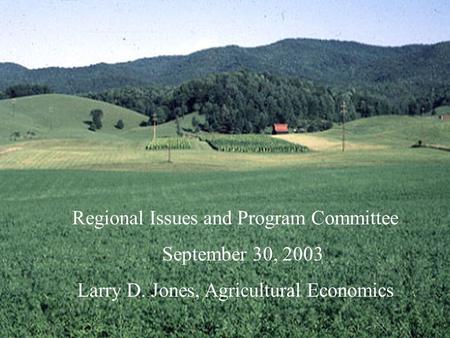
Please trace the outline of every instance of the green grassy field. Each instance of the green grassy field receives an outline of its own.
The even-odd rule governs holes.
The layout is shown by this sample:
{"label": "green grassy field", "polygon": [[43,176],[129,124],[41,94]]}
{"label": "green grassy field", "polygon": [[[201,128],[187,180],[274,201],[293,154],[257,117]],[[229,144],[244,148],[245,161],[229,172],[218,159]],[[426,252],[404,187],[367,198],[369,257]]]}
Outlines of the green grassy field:
{"label": "green grassy field", "polygon": [[[351,141],[365,142],[396,147],[406,147],[411,145],[421,139],[424,143],[439,144],[443,144],[450,145],[450,124],[440,121],[435,117],[423,117],[395,116],[381,116],[367,119],[360,119],[347,124],[346,130],[348,139]],[[337,140],[341,140],[341,132],[340,128],[334,128],[323,133],[323,136]]]}
{"label": "green grassy field", "polygon": [[[12,132],[18,131],[24,136],[28,130],[35,131],[37,140],[77,138],[93,140],[110,138],[115,139],[125,138],[130,139],[136,130],[140,131],[139,123],[147,119],[142,115],[126,109],[103,102],[73,96],[54,94],[26,97],[13,100],[0,100],[0,115],[2,119],[2,124],[0,128],[0,144],[10,143],[9,138]],[[103,126],[100,132],[90,132],[87,125],[83,122],[91,119],[89,115],[90,111],[97,108],[104,111]],[[119,119],[124,120],[125,128],[119,131],[114,126]]]}
{"label": "green grassy field", "polygon": [[[450,178],[447,165],[425,164],[343,168],[266,169],[255,172],[187,172],[165,173],[61,171],[0,171],[2,242],[0,320],[4,336],[48,335],[157,336],[165,335],[268,336],[362,336],[445,336],[448,331],[449,235],[449,213],[448,209]],[[280,227],[270,231],[257,226],[241,227],[217,226],[157,226],[107,227],[101,231],[88,227],[71,225],[71,212],[74,208],[100,214],[106,209],[116,212],[135,212],[140,209],[179,214],[223,213],[227,210],[245,209],[255,213],[307,213],[319,208],[331,213],[361,212],[366,209],[399,214],[402,223],[396,227],[341,228],[337,227]],[[254,285],[261,281],[272,284],[291,285],[298,281],[319,283],[324,286],[349,285],[353,286],[377,284],[391,286],[397,291],[393,299],[335,299],[230,300],[224,303],[209,299],[200,301],[182,299],[140,300],[121,299],[116,303],[106,300],[82,300],[75,298],[79,281],[101,285],[121,285],[128,281],[149,285],[155,281],[169,285],[190,285],[203,289],[210,282],[226,286],[239,282],[245,285]],[[169,245],[182,249],[213,249],[223,245],[231,249],[271,246],[278,251],[285,246],[321,245],[325,253],[321,264],[227,263],[194,263],[183,267],[178,264],[161,262],[161,248]]]}
{"label": "green grassy field", "polygon": [[[386,116],[358,120],[347,124],[347,150],[344,154],[340,152],[340,126],[336,126],[331,130],[322,133],[288,135],[290,141],[306,145],[313,151],[297,154],[246,154],[219,152],[212,150],[206,142],[200,142],[195,139],[189,140],[193,148],[189,151],[173,151],[171,164],[167,163],[167,154],[163,151],[150,153],[143,151],[152,137],[152,128],[135,127],[142,119],[142,115],[100,102],[63,95],[44,95],[40,96],[16,99],[16,117],[11,114],[11,100],[0,100],[0,113],[4,122],[0,126],[0,169],[56,169],[125,170],[143,171],[156,170],[250,170],[275,167],[284,167],[366,165],[377,165],[381,163],[409,163],[417,161],[447,162],[448,154],[439,151],[409,148],[420,139],[425,143],[435,143],[450,146],[450,125],[434,118],[417,118],[405,116]],[[96,132],[90,132],[82,121],[89,118],[90,109],[101,108],[105,111],[104,128]],[[36,139],[13,142],[9,140],[9,135],[16,129],[24,133],[28,130],[38,130]],[[158,126],[157,137],[176,136],[176,125],[174,121]],[[190,128],[192,116],[188,115],[179,121],[183,128]],[[125,130],[116,130],[114,125],[118,118],[124,119]],[[46,124],[48,120],[55,121],[51,130]],[[17,125],[19,116],[22,124]]]}
{"label": "green grassy field", "polygon": [[[307,143],[311,152],[295,154],[261,154],[216,152],[204,142],[192,139],[192,150],[172,151],[172,163],[167,163],[167,151],[144,151],[151,134],[149,128],[130,128],[142,119],[140,115],[88,100],[56,95],[16,100],[16,116],[9,115],[10,100],[0,101],[0,113],[4,122],[0,126],[0,336],[219,336],[378,337],[382,336],[445,337],[449,333],[450,233],[450,154],[444,151],[410,148],[419,138],[428,143],[450,145],[450,124],[433,119],[392,116],[364,119],[348,123],[347,151],[340,152],[340,128],[310,135],[288,135],[290,142]],[[209,282],[221,286],[269,284],[289,286],[299,282],[316,282],[323,286],[370,286],[374,283],[395,288],[395,297],[387,299],[328,298],[272,299],[231,299],[223,303],[213,299],[120,299],[116,302],[77,298],[77,283],[83,282],[101,286],[122,286],[128,282],[137,282],[144,286],[157,282],[170,286],[192,286],[204,291]],[[91,213],[130,213],[153,210],[163,214],[212,214],[240,210],[263,214],[308,214],[318,209],[331,214],[372,211],[400,215],[398,226],[339,227],[335,226],[282,226],[269,230],[259,226],[107,226],[100,231],[88,226],[73,226],[71,212],[75,209]],[[213,250],[223,246],[232,250],[271,246],[278,253],[284,246],[322,246],[324,259],[318,263],[296,262],[194,263],[185,266],[162,261],[162,247]],[[88,117],[90,109],[98,107],[105,111],[105,130],[90,133],[80,120]],[[22,126],[39,130],[38,139],[14,142],[8,140],[10,130]],[[42,114],[66,111],[50,129]],[[175,123],[161,125],[161,135],[176,135]],[[112,126],[118,118],[124,118],[125,130],[119,131]],[[46,107],[60,101],[62,108],[49,111]],[[22,121],[19,126],[11,120],[20,116]],[[189,116],[182,123],[189,127]]]}

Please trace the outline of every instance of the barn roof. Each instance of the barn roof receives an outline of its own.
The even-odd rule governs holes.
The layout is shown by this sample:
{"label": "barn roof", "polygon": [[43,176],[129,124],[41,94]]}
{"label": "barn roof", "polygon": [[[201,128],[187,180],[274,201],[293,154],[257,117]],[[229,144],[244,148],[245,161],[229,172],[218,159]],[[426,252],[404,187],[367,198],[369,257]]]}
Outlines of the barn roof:
{"label": "barn roof", "polygon": [[288,124],[277,123],[273,125],[273,129],[277,132],[287,132],[288,130]]}

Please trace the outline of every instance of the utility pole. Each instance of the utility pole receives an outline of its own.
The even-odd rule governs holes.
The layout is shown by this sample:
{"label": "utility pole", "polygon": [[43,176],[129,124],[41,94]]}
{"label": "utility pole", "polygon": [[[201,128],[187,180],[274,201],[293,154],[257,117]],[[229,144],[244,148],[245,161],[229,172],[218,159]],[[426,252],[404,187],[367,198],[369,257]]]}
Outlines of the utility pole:
{"label": "utility pole", "polygon": [[345,150],[345,116],[347,111],[347,107],[345,101],[343,101],[341,106],[342,120],[342,152],[346,151]]}
{"label": "utility pole", "polygon": [[155,142],[156,140],[156,132],[157,120],[157,116],[155,112],[154,111],[152,115],[153,129],[153,137],[152,142]]}
{"label": "utility pole", "polygon": [[12,98],[12,109],[13,117],[15,117],[16,99],[14,98]]}
{"label": "utility pole", "polygon": [[52,120],[53,116],[53,106],[49,106],[49,127],[51,131],[53,126]]}
{"label": "utility pole", "polygon": [[168,142],[168,163],[172,163],[171,158],[171,150],[170,139]]}

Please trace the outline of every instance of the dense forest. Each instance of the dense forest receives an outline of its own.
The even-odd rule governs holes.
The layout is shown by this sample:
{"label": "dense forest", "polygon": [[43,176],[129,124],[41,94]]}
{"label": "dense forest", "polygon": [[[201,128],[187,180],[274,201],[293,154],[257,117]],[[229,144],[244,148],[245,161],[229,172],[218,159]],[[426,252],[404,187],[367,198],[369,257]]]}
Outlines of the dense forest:
{"label": "dense forest", "polygon": [[14,85],[7,88],[4,92],[0,92],[0,98],[13,98],[27,96],[35,95],[48,94],[52,92],[47,85],[33,84],[20,84],[18,85]]}
{"label": "dense forest", "polygon": [[98,93],[88,93],[87,97],[108,102],[129,108],[150,116],[155,113],[161,123],[194,112],[204,115],[206,123],[200,127],[206,130],[227,133],[259,133],[276,122],[286,122],[292,127],[312,131],[322,130],[331,127],[332,123],[341,121],[340,106],[344,100],[347,106],[346,120],[375,115],[392,114],[396,112],[386,99],[353,90],[344,91],[322,87],[311,82],[294,78],[282,78],[266,73],[256,73],[245,71],[210,75],[201,80],[193,80],[176,87],[149,87],[143,88],[129,87]]}

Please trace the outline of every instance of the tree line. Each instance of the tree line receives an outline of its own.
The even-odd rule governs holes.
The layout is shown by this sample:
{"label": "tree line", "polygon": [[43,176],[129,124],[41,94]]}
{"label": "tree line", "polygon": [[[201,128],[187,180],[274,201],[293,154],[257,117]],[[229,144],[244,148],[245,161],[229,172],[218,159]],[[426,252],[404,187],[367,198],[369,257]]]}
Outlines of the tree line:
{"label": "tree line", "polygon": [[317,85],[310,81],[276,76],[268,73],[257,73],[246,71],[233,72],[209,75],[202,79],[189,81],[179,86],[171,87],[129,87],[97,93],[87,93],[87,97],[115,104],[137,111],[150,117],[153,113],[157,115],[159,123],[180,118],[189,113],[197,112],[205,117],[205,123],[199,126],[205,130],[226,133],[258,133],[275,123],[287,123],[292,127],[307,131],[315,131],[329,128],[333,122],[341,122],[341,104],[345,100],[347,108],[346,120],[388,114],[409,114],[413,115],[428,112],[436,106],[449,101],[450,93],[443,97],[438,95],[434,98],[419,98],[398,102],[394,102],[381,94],[375,94],[368,90],[329,88]]}
{"label": "tree line", "polygon": [[52,92],[49,86],[40,84],[20,84],[7,87],[4,92],[0,92],[0,99],[21,97],[28,96],[44,94],[48,94]]}

